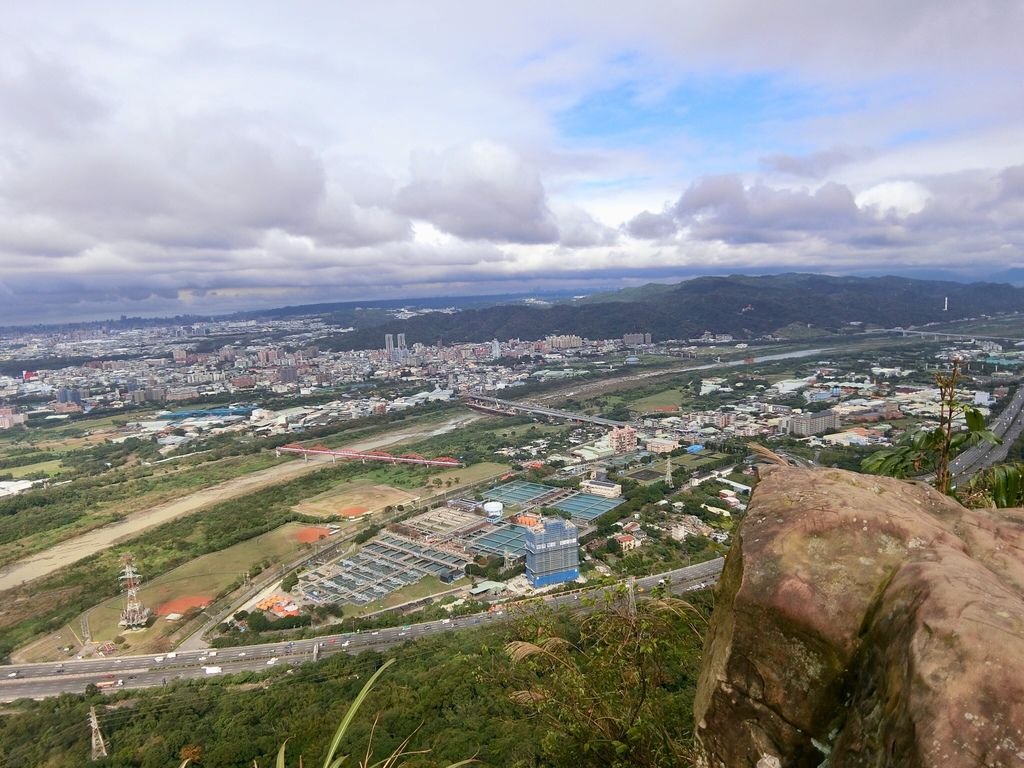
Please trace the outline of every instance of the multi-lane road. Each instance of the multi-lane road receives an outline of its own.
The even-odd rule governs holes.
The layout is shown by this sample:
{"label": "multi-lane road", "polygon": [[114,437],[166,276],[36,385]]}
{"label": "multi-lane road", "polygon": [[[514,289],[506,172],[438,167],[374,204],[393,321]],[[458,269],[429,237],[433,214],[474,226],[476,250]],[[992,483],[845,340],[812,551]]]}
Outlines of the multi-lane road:
{"label": "multi-lane road", "polygon": [[1008,451],[1024,429],[1024,386],[1020,386],[1011,400],[996,419],[987,427],[1003,441],[999,445],[981,444],[971,447],[956,457],[950,464],[950,470],[955,481],[959,483],[965,482],[978,472],[1005,459]]}
{"label": "multi-lane road", "polygon": [[[159,687],[178,679],[190,679],[304,663],[336,653],[354,654],[368,650],[383,650],[407,641],[443,632],[477,628],[509,620],[511,607],[525,603],[507,603],[490,612],[399,627],[323,636],[310,639],[226,648],[183,651],[169,654],[92,659],[5,666],[0,667],[0,701],[11,701],[21,698],[41,699],[65,693],[81,693],[91,683],[114,690]],[[676,594],[715,584],[725,561],[718,559],[635,580],[634,587],[641,599],[654,587],[664,583]],[[550,607],[569,607],[581,605],[581,599],[596,597],[611,588],[599,587],[543,597],[543,603]]]}

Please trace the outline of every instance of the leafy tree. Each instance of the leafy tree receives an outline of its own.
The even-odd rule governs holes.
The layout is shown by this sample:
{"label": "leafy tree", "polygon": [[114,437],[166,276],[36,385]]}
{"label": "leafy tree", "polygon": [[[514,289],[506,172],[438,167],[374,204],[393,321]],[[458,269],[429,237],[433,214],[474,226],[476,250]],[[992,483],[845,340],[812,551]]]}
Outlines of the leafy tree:
{"label": "leafy tree", "polygon": [[[982,442],[996,444],[1000,442],[999,438],[985,427],[984,417],[979,410],[958,400],[955,391],[960,374],[960,361],[955,359],[949,374],[938,373],[936,379],[940,394],[940,413],[938,426],[932,429],[920,429],[907,432],[896,446],[874,452],[862,461],[861,467],[865,472],[903,478],[934,469],[934,486],[945,495],[950,493],[952,482],[950,462],[959,451]],[[966,430],[955,430],[959,416],[964,418]]]}
{"label": "leafy tree", "polygon": [[[622,594],[611,597],[594,611],[577,618],[574,626],[562,627],[541,618],[536,625],[523,627],[530,638],[507,643],[506,650],[513,663],[516,687],[510,698],[538,718],[549,730],[541,745],[551,765],[575,768],[631,766],[659,768],[686,764],[692,757],[688,732],[668,727],[679,708],[677,694],[695,681],[698,653],[688,658],[688,644],[679,642],[680,633],[698,634],[699,612],[683,600],[664,597],[637,602]],[[693,700],[687,694],[685,707]]]}

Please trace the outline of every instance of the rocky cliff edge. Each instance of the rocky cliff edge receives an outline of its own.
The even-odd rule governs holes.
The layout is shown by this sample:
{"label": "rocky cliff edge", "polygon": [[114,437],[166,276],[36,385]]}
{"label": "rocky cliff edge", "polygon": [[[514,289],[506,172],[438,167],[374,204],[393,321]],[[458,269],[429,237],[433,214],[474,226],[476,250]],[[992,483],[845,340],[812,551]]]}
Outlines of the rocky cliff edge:
{"label": "rocky cliff edge", "polygon": [[695,704],[700,761],[709,768],[817,766],[840,768],[879,766],[954,768],[961,766],[1024,766],[1024,512],[1020,510],[970,510],[924,485],[835,470],[774,467],[764,472],[722,573]]}

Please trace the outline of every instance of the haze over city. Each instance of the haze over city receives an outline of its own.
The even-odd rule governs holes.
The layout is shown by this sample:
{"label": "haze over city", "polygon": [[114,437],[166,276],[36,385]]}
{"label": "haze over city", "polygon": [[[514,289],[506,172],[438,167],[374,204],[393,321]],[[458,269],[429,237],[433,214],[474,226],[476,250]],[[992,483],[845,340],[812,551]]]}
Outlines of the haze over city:
{"label": "haze over city", "polygon": [[103,3],[11,6],[0,35],[0,324],[232,310],[313,302],[562,289],[578,292],[706,274],[806,271],[1012,280],[1019,276],[1024,215],[1024,97],[1021,90],[1020,3],[911,2],[822,5],[803,3],[444,3],[383,5],[238,3],[178,5]]}

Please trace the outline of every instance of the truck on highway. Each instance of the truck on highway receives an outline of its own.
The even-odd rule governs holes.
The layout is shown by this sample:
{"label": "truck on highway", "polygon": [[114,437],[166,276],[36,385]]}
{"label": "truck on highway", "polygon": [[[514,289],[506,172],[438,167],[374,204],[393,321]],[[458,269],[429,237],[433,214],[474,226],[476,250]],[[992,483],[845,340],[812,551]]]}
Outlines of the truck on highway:
{"label": "truck on highway", "polygon": [[119,679],[115,680],[106,680],[95,683],[95,687],[100,690],[106,690],[121,687],[123,687],[124,683],[123,679]]}
{"label": "truck on highway", "polygon": [[221,666],[204,666],[204,672],[208,675],[213,675],[220,674],[224,671]]}

